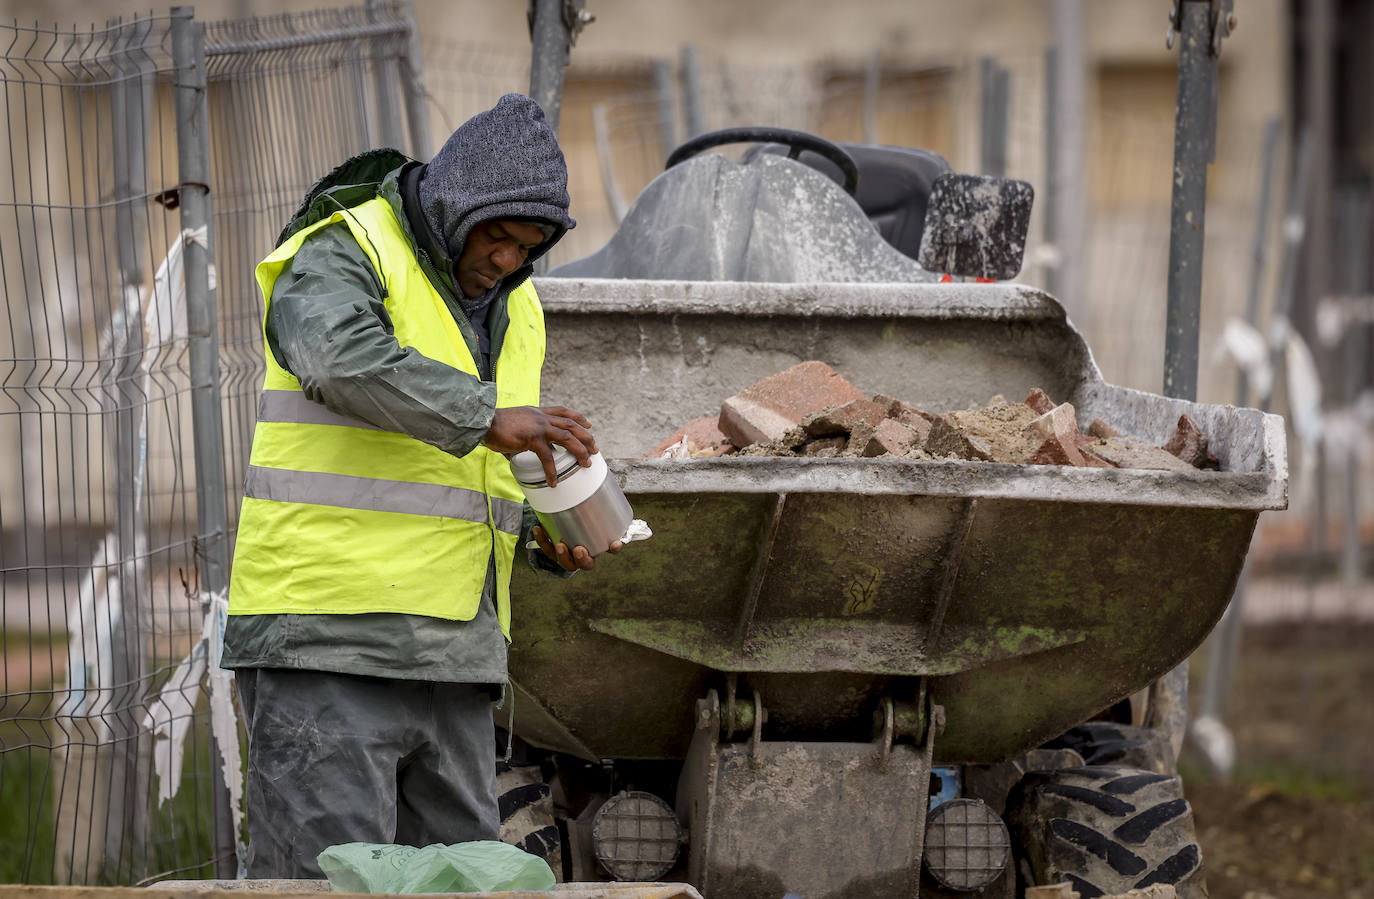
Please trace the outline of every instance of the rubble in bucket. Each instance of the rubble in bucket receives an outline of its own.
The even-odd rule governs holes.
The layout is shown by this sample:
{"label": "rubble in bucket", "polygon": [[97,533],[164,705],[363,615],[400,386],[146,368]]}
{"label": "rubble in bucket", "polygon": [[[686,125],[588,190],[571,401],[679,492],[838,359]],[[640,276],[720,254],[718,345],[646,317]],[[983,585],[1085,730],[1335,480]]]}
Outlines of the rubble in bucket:
{"label": "rubble in bucket", "polygon": [[758,382],[725,401],[718,416],[693,419],[649,453],[649,457],[700,458],[726,455],[812,457],[896,457],[918,460],[961,460],[1088,467],[1170,470],[1219,470],[1218,458],[1209,451],[1207,437],[1185,413],[1180,417],[1175,434],[1161,447],[1118,431],[1097,418],[1081,433],[1072,404],[1056,404],[1040,388],[1032,389],[1024,402],[1009,402],[999,394],[983,406],[934,414],[883,394],[865,395],[824,362],[807,361]]}

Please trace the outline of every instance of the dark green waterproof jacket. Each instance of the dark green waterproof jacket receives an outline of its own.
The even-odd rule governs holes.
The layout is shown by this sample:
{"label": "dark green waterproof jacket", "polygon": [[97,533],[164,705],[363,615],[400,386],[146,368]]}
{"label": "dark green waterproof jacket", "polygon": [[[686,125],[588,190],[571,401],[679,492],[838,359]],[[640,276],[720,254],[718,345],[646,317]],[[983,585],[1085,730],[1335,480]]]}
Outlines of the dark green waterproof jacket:
{"label": "dark green waterproof jacket", "polygon": [[[480,379],[401,347],[392,335],[378,275],[345,225],[328,226],[310,237],[276,281],[265,327],[267,350],[300,381],[306,397],[336,412],[384,429],[409,435],[459,457],[478,446],[489,428],[495,411],[496,385],[490,379],[508,322],[506,296],[532,274],[528,265],[506,278],[476,327],[461,307],[450,256],[421,213],[414,194],[422,165],[393,150],[376,150],[351,159],[315,184],[277,242],[342,207],[351,207],[379,195],[391,202],[415,247],[420,265],[447,305],[479,367]],[[489,568],[477,616],[468,622],[399,614],[229,616],[226,627],[222,667],[276,667],[430,681],[501,684],[506,682],[506,642],[497,622],[493,594],[495,571]],[[529,564],[541,570],[566,575],[539,551],[528,552]],[[521,544],[527,543],[536,520],[527,505]]]}

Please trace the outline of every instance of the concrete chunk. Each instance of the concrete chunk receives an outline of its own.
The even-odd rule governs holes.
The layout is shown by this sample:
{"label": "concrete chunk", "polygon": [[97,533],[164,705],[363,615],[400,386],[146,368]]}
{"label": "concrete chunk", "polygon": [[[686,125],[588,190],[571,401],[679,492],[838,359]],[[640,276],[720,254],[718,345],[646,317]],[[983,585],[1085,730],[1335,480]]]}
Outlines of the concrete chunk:
{"label": "concrete chunk", "polygon": [[991,461],[993,457],[992,448],[986,441],[968,434],[946,416],[940,416],[933,422],[924,446],[925,451],[932,455],[978,461]]}
{"label": "concrete chunk", "polygon": [[1195,470],[1192,466],[1161,448],[1152,445],[1138,438],[1125,435],[1095,442],[1090,448],[1093,453],[1117,467],[1132,469],[1171,470],[1182,471]]}

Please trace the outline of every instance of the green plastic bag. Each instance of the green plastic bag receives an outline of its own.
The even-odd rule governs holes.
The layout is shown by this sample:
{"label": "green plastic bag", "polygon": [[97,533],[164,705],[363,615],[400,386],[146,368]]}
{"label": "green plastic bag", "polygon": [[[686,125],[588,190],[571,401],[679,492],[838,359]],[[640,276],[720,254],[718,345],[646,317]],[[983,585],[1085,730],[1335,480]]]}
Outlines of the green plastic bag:
{"label": "green plastic bag", "polygon": [[543,859],[510,845],[495,841],[476,841],[450,845],[434,844],[420,848],[393,844],[347,843],[329,847],[318,855],[317,860],[335,892],[374,893],[493,892],[511,890],[551,890],[556,882],[552,870]]}

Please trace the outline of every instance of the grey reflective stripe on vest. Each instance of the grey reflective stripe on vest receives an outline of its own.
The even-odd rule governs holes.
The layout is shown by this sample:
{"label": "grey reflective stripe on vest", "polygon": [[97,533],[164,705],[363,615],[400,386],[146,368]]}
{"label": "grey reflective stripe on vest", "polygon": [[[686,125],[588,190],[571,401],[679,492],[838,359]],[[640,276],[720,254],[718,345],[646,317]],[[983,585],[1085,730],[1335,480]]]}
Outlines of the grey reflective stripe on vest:
{"label": "grey reflective stripe on vest", "polygon": [[523,520],[523,503],[502,498],[490,497],[495,528],[502,532],[519,536],[521,532]]}
{"label": "grey reflective stripe on vest", "polygon": [[361,420],[334,413],[323,405],[308,399],[302,391],[267,389],[260,395],[257,414],[258,421],[341,426],[370,430],[382,430]]}
{"label": "grey reflective stripe on vest", "polygon": [[[244,496],[257,499],[450,518],[485,524],[487,520],[487,497],[482,492],[459,487],[249,465],[245,477]],[[506,533],[520,535],[523,504],[500,498],[491,498],[495,528]]]}

